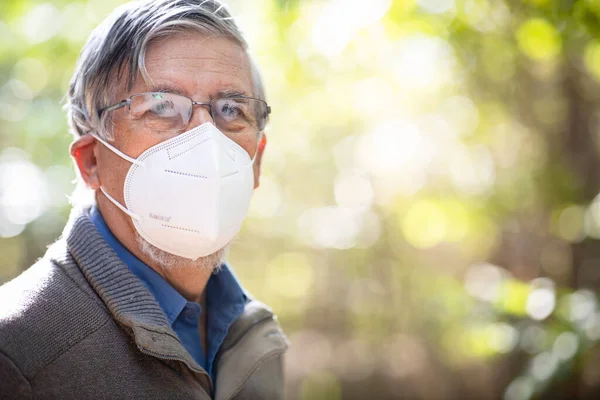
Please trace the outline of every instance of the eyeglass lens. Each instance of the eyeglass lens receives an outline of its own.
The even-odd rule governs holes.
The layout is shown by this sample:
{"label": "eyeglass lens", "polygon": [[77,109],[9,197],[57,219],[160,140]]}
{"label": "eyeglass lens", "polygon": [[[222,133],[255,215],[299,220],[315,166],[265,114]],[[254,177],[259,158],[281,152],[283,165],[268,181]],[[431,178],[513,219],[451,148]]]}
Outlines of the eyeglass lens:
{"label": "eyeglass lens", "polygon": [[[130,110],[131,115],[134,120],[142,120],[146,127],[153,131],[160,132],[179,132],[185,129],[189,122],[193,111],[193,105],[192,100],[184,96],[171,93],[156,92],[139,94],[131,97]],[[243,97],[216,98],[211,104],[211,114],[218,129],[227,134],[256,133],[263,130],[266,124],[267,108],[265,103],[257,99],[251,99]]]}

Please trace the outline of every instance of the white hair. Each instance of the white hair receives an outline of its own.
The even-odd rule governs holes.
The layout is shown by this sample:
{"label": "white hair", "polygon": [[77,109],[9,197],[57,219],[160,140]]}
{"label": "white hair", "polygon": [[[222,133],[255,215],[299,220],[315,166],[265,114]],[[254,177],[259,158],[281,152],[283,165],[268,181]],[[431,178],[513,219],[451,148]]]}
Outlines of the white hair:
{"label": "white hair", "polygon": [[145,57],[148,46],[155,39],[168,37],[191,31],[230,38],[244,49],[249,59],[254,88],[253,96],[265,100],[265,95],[260,73],[248,51],[248,45],[227,9],[217,0],[151,0],[153,1],[132,2],[119,7],[100,24],[91,34],[81,52],[69,88],[66,107],[71,130],[75,137],[94,132],[105,139],[111,139],[113,134],[110,112],[99,115],[98,111],[118,101],[115,97],[118,88],[116,82],[122,82],[130,90],[139,72],[147,83],[149,79],[145,65]]}

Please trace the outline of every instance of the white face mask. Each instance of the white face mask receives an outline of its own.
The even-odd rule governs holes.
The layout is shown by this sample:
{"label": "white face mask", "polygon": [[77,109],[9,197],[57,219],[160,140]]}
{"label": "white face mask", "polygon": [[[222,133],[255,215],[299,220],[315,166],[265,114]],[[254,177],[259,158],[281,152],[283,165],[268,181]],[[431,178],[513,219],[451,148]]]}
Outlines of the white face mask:
{"label": "white face mask", "polygon": [[248,209],[254,186],[253,161],[243,148],[223,134],[211,123],[205,123],[197,127],[147,149],[136,159],[125,154],[95,135],[97,139],[116,154],[132,163],[125,180],[123,193],[125,201],[125,206],[116,201],[104,188],[100,188],[109,200],[132,218],[135,228],[144,239],[161,250],[193,260],[216,252],[232,240],[239,231]]}

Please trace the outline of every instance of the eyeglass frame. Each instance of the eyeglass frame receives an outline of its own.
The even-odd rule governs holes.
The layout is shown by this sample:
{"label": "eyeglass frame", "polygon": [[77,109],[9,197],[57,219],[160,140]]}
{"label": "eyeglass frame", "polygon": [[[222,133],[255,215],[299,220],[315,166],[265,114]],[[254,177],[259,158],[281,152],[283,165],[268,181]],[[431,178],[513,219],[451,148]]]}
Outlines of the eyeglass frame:
{"label": "eyeglass frame", "polygon": [[212,113],[212,106],[215,101],[223,99],[234,99],[239,98],[259,101],[265,104],[266,108],[266,113],[265,118],[267,119],[271,112],[271,108],[265,100],[242,95],[217,97],[212,99],[208,102],[199,102],[195,101],[189,97],[178,93],[156,91],[158,92],[144,92],[133,94],[128,98],[120,101],[110,106],[103,108],[98,111],[98,116],[101,117],[106,112],[110,112],[127,106],[129,111],[131,111],[131,100],[133,97],[155,93],[168,93],[186,98],[190,100],[192,104],[192,113],[190,116],[190,121],[193,114],[193,106],[208,106],[208,110],[212,120],[216,121]]}

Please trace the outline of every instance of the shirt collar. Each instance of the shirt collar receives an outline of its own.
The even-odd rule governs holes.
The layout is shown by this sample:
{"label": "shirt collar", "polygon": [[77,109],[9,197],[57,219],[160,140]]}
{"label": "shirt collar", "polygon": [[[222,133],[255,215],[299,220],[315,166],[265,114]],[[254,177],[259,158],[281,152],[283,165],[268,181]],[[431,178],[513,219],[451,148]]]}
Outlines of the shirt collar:
{"label": "shirt collar", "polygon": [[218,351],[226,336],[232,324],[243,312],[248,299],[232,270],[224,263],[217,273],[212,276],[207,283],[206,294],[208,313],[208,325],[207,336],[212,340],[208,347],[206,356],[207,360],[208,371],[214,379],[213,365]]}
{"label": "shirt collar", "polygon": [[[143,262],[132,253],[114,236],[97,207],[93,206],[90,211],[90,217],[105,240],[134,275],[139,279],[155,298],[164,312],[170,325],[172,325],[187,303],[186,299],[178,292],[159,274]],[[207,306],[214,309],[218,308],[218,313],[209,313],[209,319],[213,315],[218,315],[219,323],[209,324],[218,326],[223,330],[223,321],[228,321],[226,329],[243,311],[243,306],[248,302],[248,298],[233,271],[224,263],[218,271],[212,275],[207,284]]]}
{"label": "shirt collar", "polygon": [[178,292],[158,273],[143,262],[127,249],[112,233],[98,209],[95,205],[90,211],[90,217],[105,240],[134,275],[136,275],[155,298],[166,316],[171,326],[186,304],[187,300]]}

